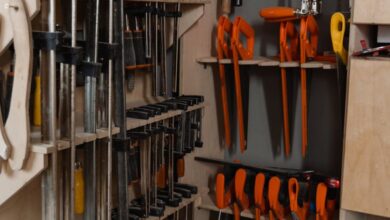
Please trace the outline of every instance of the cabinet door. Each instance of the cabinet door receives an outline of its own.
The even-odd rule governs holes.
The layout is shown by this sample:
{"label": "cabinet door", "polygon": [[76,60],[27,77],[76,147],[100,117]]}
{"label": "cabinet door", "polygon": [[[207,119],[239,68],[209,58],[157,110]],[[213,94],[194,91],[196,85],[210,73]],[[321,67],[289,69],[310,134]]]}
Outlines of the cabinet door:
{"label": "cabinet door", "polygon": [[342,208],[344,209],[376,215],[390,217],[390,60],[386,61],[380,60],[368,60],[351,58],[350,69],[348,84],[347,111],[345,137],[342,188]]}

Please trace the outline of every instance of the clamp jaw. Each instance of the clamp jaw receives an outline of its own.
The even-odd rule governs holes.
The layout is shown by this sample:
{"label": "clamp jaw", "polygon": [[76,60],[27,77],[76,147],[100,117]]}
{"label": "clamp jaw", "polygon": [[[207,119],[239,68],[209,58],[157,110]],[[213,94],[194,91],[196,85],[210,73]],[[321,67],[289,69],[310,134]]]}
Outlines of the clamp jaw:
{"label": "clamp jaw", "polygon": [[322,0],[302,0],[300,9],[296,9],[295,14],[299,16],[316,15],[320,14],[321,12]]}

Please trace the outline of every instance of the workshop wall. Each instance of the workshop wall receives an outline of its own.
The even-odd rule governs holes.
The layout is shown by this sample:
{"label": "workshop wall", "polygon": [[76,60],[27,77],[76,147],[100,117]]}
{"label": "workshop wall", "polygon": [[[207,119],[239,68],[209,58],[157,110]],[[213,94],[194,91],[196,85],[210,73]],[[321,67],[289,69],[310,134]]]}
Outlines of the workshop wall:
{"label": "workshop wall", "polygon": [[[333,175],[340,175],[341,169],[341,164],[343,128],[340,122],[339,100],[337,92],[336,70],[310,70],[308,75],[309,103],[309,126],[309,141],[307,158],[303,159],[301,155],[301,117],[299,69],[288,69],[290,94],[289,103],[292,114],[290,115],[292,150],[291,158],[285,158],[283,148],[281,85],[280,72],[279,68],[261,67],[241,67],[242,85],[248,99],[244,103],[247,109],[243,111],[248,113],[247,140],[248,149],[242,154],[234,146],[234,151],[225,153],[225,158],[229,160],[237,159],[244,163],[259,166],[270,166],[311,169]],[[285,6],[300,7],[297,1],[288,0],[286,1],[280,0],[278,1],[243,1],[243,7],[236,7],[232,14],[231,19],[237,16],[243,16],[255,30],[256,35],[255,56],[274,56],[278,54],[279,32],[279,23],[266,23],[259,15],[259,10],[266,7],[277,6]],[[320,29],[320,37],[319,48],[320,52],[332,50],[329,29],[330,15],[335,11],[348,11],[348,1],[337,0],[339,1],[324,1],[322,15],[317,17]],[[238,130],[236,130],[235,146],[239,146]],[[234,86],[230,86],[230,97],[234,97]],[[230,69],[229,81],[233,83],[233,73]],[[234,108],[234,98],[232,98],[230,105]],[[235,112],[231,116],[235,118]]]}

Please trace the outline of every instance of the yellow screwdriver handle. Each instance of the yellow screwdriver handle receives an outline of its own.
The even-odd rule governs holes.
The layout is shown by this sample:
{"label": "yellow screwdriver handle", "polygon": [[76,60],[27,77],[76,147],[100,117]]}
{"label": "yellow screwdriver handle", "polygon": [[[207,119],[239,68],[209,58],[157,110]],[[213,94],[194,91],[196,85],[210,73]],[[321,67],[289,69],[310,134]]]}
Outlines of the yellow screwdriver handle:
{"label": "yellow screwdriver handle", "polygon": [[41,80],[39,75],[35,77],[35,89],[34,94],[33,113],[33,125],[36,126],[40,127],[42,123],[41,114]]}
{"label": "yellow screwdriver handle", "polygon": [[75,214],[76,214],[80,215],[84,213],[85,208],[84,205],[85,204],[84,199],[85,201],[84,192],[84,182],[83,169],[80,167],[76,167],[75,172],[75,182],[74,187],[75,185],[74,192],[74,201],[75,207],[74,205]]}
{"label": "yellow screwdriver handle", "polygon": [[339,56],[344,64],[346,65],[347,63],[347,59],[348,55],[346,50],[343,45],[344,38],[346,26],[346,21],[345,17],[342,13],[338,12],[337,12],[332,15],[330,27],[333,49],[337,56]]}

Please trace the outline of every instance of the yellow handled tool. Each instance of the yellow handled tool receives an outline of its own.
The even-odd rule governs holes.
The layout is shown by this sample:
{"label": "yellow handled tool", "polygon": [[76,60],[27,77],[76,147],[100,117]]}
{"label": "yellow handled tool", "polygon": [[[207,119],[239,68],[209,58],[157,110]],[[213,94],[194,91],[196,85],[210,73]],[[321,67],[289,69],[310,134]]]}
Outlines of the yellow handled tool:
{"label": "yellow handled tool", "polygon": [[343,44],[346,27],[346,21],[345,17],[342,13],[338,12],[337,12],[332,15],[330,25],[331,37],[332,41],[333,49],[337,56],[340,57],[344,65],[348,64],[347,63],[347,58],[348,56],[347,51],[344,47]]}
{"label": "yellow handled tool", "polygon": [[83,170],[79,162],[78,164],[76,164],[75,174],[74,195],[75,213],[80,215],[84,213],[85,207],[84,203],[85,205],[84,181]]}

